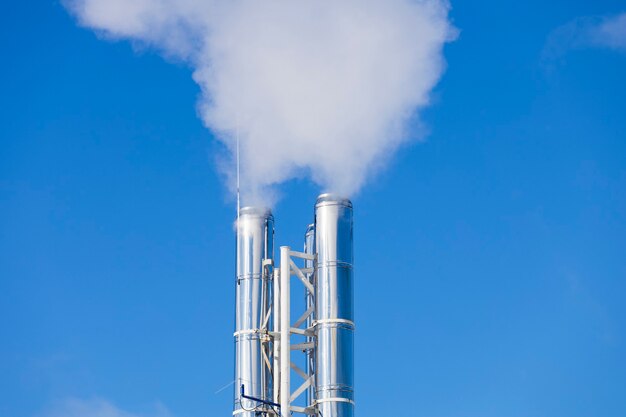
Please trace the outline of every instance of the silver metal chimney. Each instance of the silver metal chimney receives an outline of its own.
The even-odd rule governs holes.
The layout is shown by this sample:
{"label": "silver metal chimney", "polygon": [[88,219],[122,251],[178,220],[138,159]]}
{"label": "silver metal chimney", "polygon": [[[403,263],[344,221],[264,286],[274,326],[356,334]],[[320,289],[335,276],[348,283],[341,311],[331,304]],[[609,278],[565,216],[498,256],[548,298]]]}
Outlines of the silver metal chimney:
{"label": "silver metal chimney", "polygon": [[270,210],[256,207],[245,207],[240,210],[237,224],[236,287],[235,362],[235,374],[234,415],[246,417],[256,417],[255,409],[260,410],[259,402],[243,398],[240,389],[244,386],[246,395],[265,400],[271,400],[272,385],[270,364],[272,360],[272,351],[270,338],[267,334],[267,328],[270,321],[270,310],[271,294],[274,226],[274,220]]}
{"label": "silver metal chimney", "polygon": [[323,194],[318,197],[315,207],[315,223],[316,267],[315,296],[316,305],[315,328],[316,343],[315,354],[315,401],[323,417],[352,417],[354,413],[354,398],[353,383],[354,377],[353,348],[354,332],[353,301],[353,225],[352,204],[349,200],[329,194]]}
{"label": "silver metal chimney", "polygon": [[[353,270],[353,227],[352,204],[349,200],[329,194],[322,194],[316,199],[314,223],[306,229],[304,252],[293,251],[289,246],[280,246],[280,266],[273,264],[273,218],[269,210],[256,208],[241,208],[237,228],[237,296],[235,342],[236,346],[235,399],[233,415],[247,417],[291,417],[293,413],[326,417],[354,417],[354,365]],[[304,287],[305,311],[292,315],[291,290],[292,281]],[[299,368],[300,360],[292,360],[292,356],[304,354],[305,369]],[[299,397],[305,394],[304,406]]]}

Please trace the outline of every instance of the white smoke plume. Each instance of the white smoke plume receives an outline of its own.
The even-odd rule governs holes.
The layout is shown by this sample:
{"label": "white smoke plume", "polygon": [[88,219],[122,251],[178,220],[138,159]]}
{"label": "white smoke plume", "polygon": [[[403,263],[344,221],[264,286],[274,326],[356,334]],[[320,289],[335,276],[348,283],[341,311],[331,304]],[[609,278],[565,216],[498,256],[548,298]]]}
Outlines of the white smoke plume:
{"label": "white smoke plume", "polygon": [[558,58],[573,49],[598,48],[605,48],[626,53],[626,11],[615,15],[607,16],[591,16],[579,17],[555,29],[549,36],[544,49],[543,54],[544,58],[551,59]]}
{"label": "white smoke plume", "polygon": [[614,16],[607,17],[601,20],[599,24],[593,27],[590,34],[590,42],[597,46],[601,46],[626,52],[626,13],[622,13]]}
{"label": "white smoke plume", "polygon": [[82,26],[91,28],[107,38],[126,39],[156,48],[168,57],[185,60],[194,69],[193,78],[201,87],[200,113],[205,123],[228,148],[232,157],[228,164],[229,187],[234,188],[234,158],[237,136],[240,142],[242,196],[248,203],[263,200],[272,187],[291,178],[308,175],[325,190],[350,196],[361,187],[371,173],[383,165],[403,141],[408,140],[407,125],[429,102],[429,94],[444,70],[443,46],[457,35],[448,18],[449,4],[446,0],[81,0],[66,0],[65,4]]}

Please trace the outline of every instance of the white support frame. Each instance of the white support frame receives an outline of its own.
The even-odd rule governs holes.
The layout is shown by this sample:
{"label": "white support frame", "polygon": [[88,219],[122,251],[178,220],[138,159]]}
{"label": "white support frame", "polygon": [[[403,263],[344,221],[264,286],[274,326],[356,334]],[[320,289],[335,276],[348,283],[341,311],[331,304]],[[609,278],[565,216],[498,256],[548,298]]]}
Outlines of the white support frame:
{"label": "white support frame", "polygon": [[[280,251],[280,267],[275,269],[274,282],[274,299],[273,303],[274,321],[273,325],[274,347],[274,358],[273,373],[274,388],[273,397],[274,401],[280,404],[280,413],[282,417],[291,417],[291,411],[310,415],[317,413],[313,407],[306,407],[292,406],[293,402],[313,384],[314,376],[309,376],[301,369],[291,362],[291,351],[296,350],[304,351],[314,348],[314,342],[291,344],[291,335],[296,334],[306,336],[314,336],[313,328],[307,329],[300,328],[314,311],[314,306],[309,307],[298,319],[295,323],[291,326],[290,291],[291,277],[296,275],[309,292],[314,293],[314,287],[305,274],[313,273],[313,268],[301,268],[296,265],[292,258],[298,258],[306,260],[315,260],[315,256],[301,252],[293,251],[287,246],[281,246]],[[291,393],[291,368],[305,381],[295,390]]]}
{"label": "white support frame", "polygon": [[281,288],[280,297],[280,361],[280,395],[281,413],[283,417],[290,417],[290,407],[291,403],[290,398],[290,318],[290,279],[291,275],[290,256],[290,249],[287,245],[280,248],[281,259],[280,268],[280,284]]}
{"label": "white support frame", "polygon": [[279,403],[280,399],[280,385],[281,381],[280,362],[280,349],[281,345],[280,340],[280,320],[281,316],[280,303],[281,288],[280,281],[280,269],[274,269],[273,306],[274,314],[273,321],[274,339],[273,348],[274,352],[273,363],[273,403]]}

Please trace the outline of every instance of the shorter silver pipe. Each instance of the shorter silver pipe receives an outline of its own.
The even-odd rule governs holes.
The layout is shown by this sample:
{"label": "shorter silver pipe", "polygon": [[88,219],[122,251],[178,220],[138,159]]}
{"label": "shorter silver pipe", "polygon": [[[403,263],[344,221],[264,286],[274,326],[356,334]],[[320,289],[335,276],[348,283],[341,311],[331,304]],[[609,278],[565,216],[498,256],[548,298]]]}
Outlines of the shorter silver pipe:
{"label": "shorter silver pipe", "polygon": [[257,402],[241,397],[241,386],[245,385],[245,394],[267,401],[271,399],[271,374],[266,362],[272,360],[271,345],[263,331],[269,318],[271,283],[270,269],[264,266],[264,260],[273,260],[273,216],[268,209],[253,207],[241,208],[236,224],[237,234],[236,259],[236,289],[235,340],[235,363],[234,414],[245,417],[256,417],[254,408],[258,406]]}

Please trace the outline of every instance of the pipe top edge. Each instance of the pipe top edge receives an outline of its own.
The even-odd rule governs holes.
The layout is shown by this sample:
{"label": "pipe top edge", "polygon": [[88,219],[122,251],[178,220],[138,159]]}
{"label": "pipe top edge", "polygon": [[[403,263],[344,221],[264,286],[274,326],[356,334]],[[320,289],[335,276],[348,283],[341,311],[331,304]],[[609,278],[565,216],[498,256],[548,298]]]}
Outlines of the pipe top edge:
{"label": "pipe top edge", "polygon": [[352,209],[352,203],[348,198],[342,197],[336,194],[330,193],[323,193],[318,196],[315,207],[326,205],[339,205],[347,207]]}
{"label": "pipe top edge", "polygon": [[273,218],[272,212],[270,208],[264,207],[251,206],[248,206],[240,208],[239,213],[240,216],[254,216],[266,218]]}

